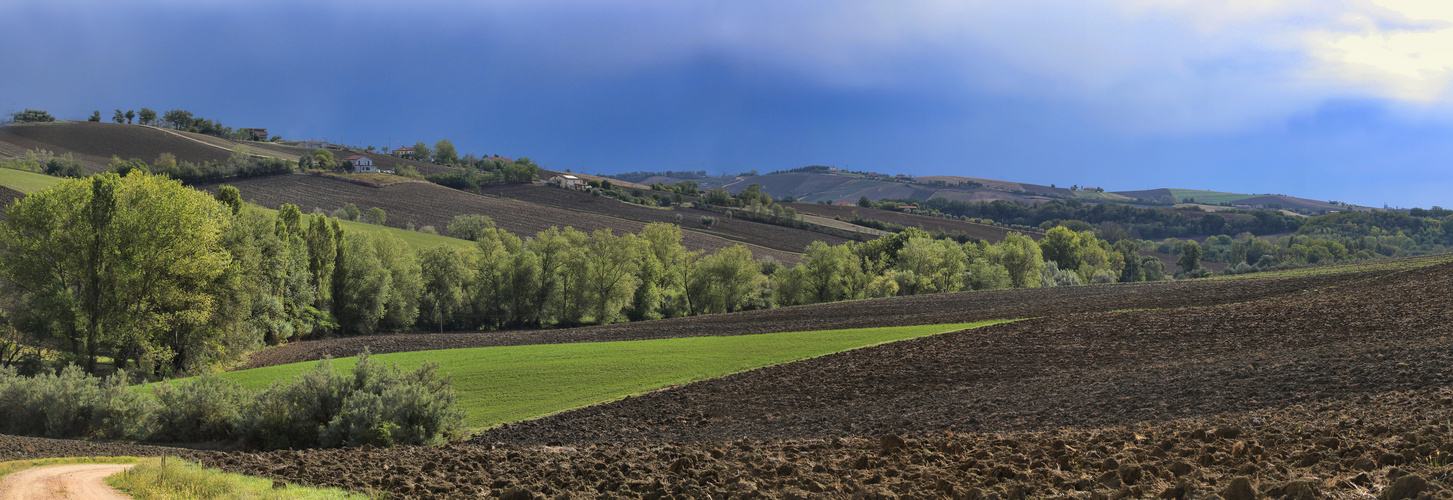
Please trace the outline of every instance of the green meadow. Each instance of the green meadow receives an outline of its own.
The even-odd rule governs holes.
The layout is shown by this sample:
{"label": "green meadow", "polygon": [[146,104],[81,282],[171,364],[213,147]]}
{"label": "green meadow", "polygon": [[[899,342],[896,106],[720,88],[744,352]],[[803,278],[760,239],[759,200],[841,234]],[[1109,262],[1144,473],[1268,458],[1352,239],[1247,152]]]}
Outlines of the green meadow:
{"label": "green meadow", "polygon": [[[376,360],[411,370],[428,360],[439,364],[442,372],[451,375],[470,428],[485,428],[503,423],[525,420],[658,389],[867,346],[1007,322],[1000,320],[974,323],[777,333],[739,336],[472,348],[398,353],[375,355]],[[275,381],[289,379],[317,362],[308,362],[231,372],[220,375],[251,389],[263,390]],[[336,368],[351,369],[357,359],[353,357],[333,360]]]}

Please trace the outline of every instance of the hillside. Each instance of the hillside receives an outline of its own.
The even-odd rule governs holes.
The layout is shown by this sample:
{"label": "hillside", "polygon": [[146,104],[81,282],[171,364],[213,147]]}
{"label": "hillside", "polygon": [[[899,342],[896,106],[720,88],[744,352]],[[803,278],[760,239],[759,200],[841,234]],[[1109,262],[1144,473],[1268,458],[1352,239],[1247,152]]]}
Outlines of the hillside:
{"label": "hillside", "polygon": [[[325,177],[298,174],[229,181],[223,184],[237,186],[245,200],[274,209],[285,203],[297,204],[304,213],[331,213],[351,202],[364,210],[377,206],[387,213],[389,227],[404,227],[410,224],[416,227],[432,226],[442,233],[454,216],[476,214],[490,216],[499,227],[522,237],[531,236],[550,227],[570,227],[587,232],[601,229],[637,233],[644,229],[644,222],[544,205],[501,197],[472,194],[429,183],[401,183],[380,188],[370,187]],[[745,243],[757,258],[768,256],[785,263],[795,263],[801,258],[795,253],[728,239],[718,235],[700,231],[683,231],[683,245],[691,249],[714,251],[740,243]],[[213,191],[220,184],[201,187]]]}
{"label": "hillside", "polygon": [[[757,184],[774,197],[793,196],[804,202],[855,202],[864,195],[871,200],[914,198],[921,201],[937,197],[952,201],[985,202],[1000,200],[1034,204],[1056,199],[1076,199],[1087,203],[1109,202],[1136,204],[1141,200],[1162,200],[1173,199],[1178,203],[1191,198],[1197,203],[1241,205],[1245,207],[1317,212],[1366,208],[1282,195],[1255,195],[1203,190],[1172,188],[1123,191],[1072,190],[1067,188],[973,177],[939,175],[890,180],[887,176],[871,176],[842,171],[838,172],[790,172],[722,178],[713,176],[697,180],[703,189],[722,187],[733,193],[739,192],[751,184]],[[672,184],[686,179],[651,175],[642,180],[643,184],[659,183]]]}
{"label": "hillside", "polygon": [[175,133],[148,126],[84,122],[56,122],[44,124],[16,124],[0,127],[0,153],[7,157],[14,157],[32,149],[44,149],[58,154],[73,153],[84,165],[87,171],[93,173],[107,169],[112,155],[125,159],[136,158],[151,162],[163,153],[172,153],[180,161],[196,163],[226,160],[231,153],[230,149],[208,141],[197,140]]}

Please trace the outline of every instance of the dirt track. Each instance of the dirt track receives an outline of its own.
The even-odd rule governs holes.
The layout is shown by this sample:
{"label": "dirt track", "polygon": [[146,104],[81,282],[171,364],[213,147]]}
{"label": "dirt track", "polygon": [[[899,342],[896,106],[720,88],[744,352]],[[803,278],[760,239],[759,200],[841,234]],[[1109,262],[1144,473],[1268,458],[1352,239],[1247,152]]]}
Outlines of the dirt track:
{"label": "dirt track", "polygon": [[117,491],[104,483],[105,478],[133,467],[133,464],[75,464],[32,468],[7,475],[0,482],[0,500],[55,500],[68,499],[91,500],[122,500],[132,498]]}

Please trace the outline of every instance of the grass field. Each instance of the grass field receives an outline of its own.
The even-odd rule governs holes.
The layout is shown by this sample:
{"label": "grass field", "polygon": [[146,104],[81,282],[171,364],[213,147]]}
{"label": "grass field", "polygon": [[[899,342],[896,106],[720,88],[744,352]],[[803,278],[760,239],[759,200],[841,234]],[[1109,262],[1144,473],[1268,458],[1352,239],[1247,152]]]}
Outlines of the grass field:
{"label": "grass field", "polygon": [[0,168],[0,185],[24,193],[31,193],[57,184],[63,179],[42,174],[6,168]]}
{"label": "grass field", "polygon": [[[411,369],[429,360],[440,364],[442,372],[451,374],[470,428],[481,428],[537,417],[672,386],[883,343],[1001,323],[1005,320],[975,323],[781,333],[720,337],[705,337],[634,341],[473,348],[385,354],[375,356],[378,361]],[[276,380],[292,377],[315,363],[298,363],[220,374],[251,389],[263,390]],[[335,359],[335,367],[351,369],[357,358]]]}
{"label": "grass field", "polygon": [[1182,201],[1188,198],[1192,198],[1198,203],[1206,203],[1210,204],[1229,203],[1254,197],[1251,195],[1203,190],[1182,189],[1176,188],[1170,188],[1169,191],[1176,197],[1177,201]]}
{"label": "grass field", "polygon": [[1313,276],[1357,272],[1380,271],[1396,271],[1426,267],[1449,262],[1453,262],[1453,253],[1446,253],[1418,257],[1354,262],[1341,264],[1318,266],[1303,268],[1225,276],[1216,276],[1205,279],[1214,280],[1224,280],[1266,278],[1282,278],[1304,276]]}
{"label": "grass field", "polygon": [[274,480],[221,472],[216,469],[205,468],[193,463],[177,459],[167,460],[164,465],[160,458],[148,458],[133,461],[139,463],[136,467],[107,478],[106,483],[138,500],[153,499],[246,499],[250,500],[279,499],[323,500],[342,499],[348,500],[376,498],[374,496],[355,493],[335,488],[315,488],[289,484],[285,487],[274,489]]}

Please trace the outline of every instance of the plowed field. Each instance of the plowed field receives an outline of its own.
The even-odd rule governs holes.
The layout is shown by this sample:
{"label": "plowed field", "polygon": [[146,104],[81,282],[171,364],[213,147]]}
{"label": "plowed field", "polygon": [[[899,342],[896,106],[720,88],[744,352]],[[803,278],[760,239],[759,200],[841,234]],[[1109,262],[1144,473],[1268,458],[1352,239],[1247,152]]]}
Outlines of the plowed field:
{"label": "plowed field", "polygon": [[861,207],[802,203],[796,203],[788,205],[800,212],[831,218],[836,217],[845,221],[851,221],[855,212],[861,217],[931,231],[941,231],[949,233],[963,233],[973,237],[993,242],[1000,242],[1011,232],[1021,232],[1036,240],[1040,239],[1044,234],[1037,231],[1026,231],[997,226],[943,218]]}
{"label": "plowed field", "polygon": [[0,142],[12,142],[27,149],[42,148],[56,153],[73,152],[80,156],[90,171],[98,171],[106,166],[113,155],[126,159],[138,158],[152,163],[163,152],[173,153],[178,160],[196,163],[226,160],[230,154],[228,150],[208,145],[146,126],[84,122],[58,124],[9,126],[0,129]]}
{"label": "plowed field", "polygon": [[1283,296],[1366,279],[1389,271],[1369,271],[1286,278],[1221,281],[1191,281],[952,293],[824,304],[556,330],[436,334],[414,334],[340,338],[298,342],[258,352],[241,369],[315,360],[328,356],[352,356],[366,346],[374,353],[383,353],[473,347],[758,334],[764,333],[971,322],[998,319],[1056,316],[1129,309],[1156,309],[1205,306]]}
{"label": "plowed field", "polygon": [[[877,346],[733,375],[494,429],[466,443],[443,447],[201,454],[198,459],[226,470],[321,485],[379,489],[406,498],[1107,498],[1451,498],[1453,452],[1453,262],[1428,267],[1321,276],[1228,281],[1246,294],[1195,282],[1180,290],[1150,287],[1082,287],[1078,290],[1149,288],[1170,309],[1130,309],[1100,296],[1061,297],[1061,304],[1091,303],[1102,309],[1078,314],[1041,313],[1037,319]],[[850,316],[879,312],[862,301]]]}
{"label": "plowed field", "polygon": [[[621,202],[610,198],[591,196],[585,192],[540,185],[511,185],[487,188],[486,193],[533,203],[565,209],[606,215],[644,223],[659,222],[677,223],[676,216],[680,213],[682,229],[714,235],[732,240],[800,254],[814,240],[834,245],[846,242],[846,238],[800,229],[746,220],[730,220],[721,214],[697,209],[674,207],[670,209],[659,209]],[[711,216],[719,221],[710,227],[700,224],[701,216]]]}
{"label": "plowed field", "polygon": [[[571,227],[588,232],[600,229],[637,233],[645,226],[640,222],[540,205],[499,197],[476,195],[428,183],[404,183],[377,188],[311,175],[282,175],[231,181],[224,183],[238,187],[244,199],[274,209],[285,203],[297,204],[306,214],[320,208],[327,214],[352,202],[365,211],[371,207],[380,207],[387,213],[389,227],[403,227],[411,223],[417,227],[433,226],[442,233],[455,215],[480,214],[490,216],[499,227],[522,237],[531,236],[552,226]],[[734,242],[716,236],[688,231],[683,234],[683,245],[692,249],[714,251],[731,246]],[[750,246],[755,257],[771,256],[780,262],[795,263],[801,258],[797,255],[760,247]],[[216,185],[199,187],[215,191]]]}

